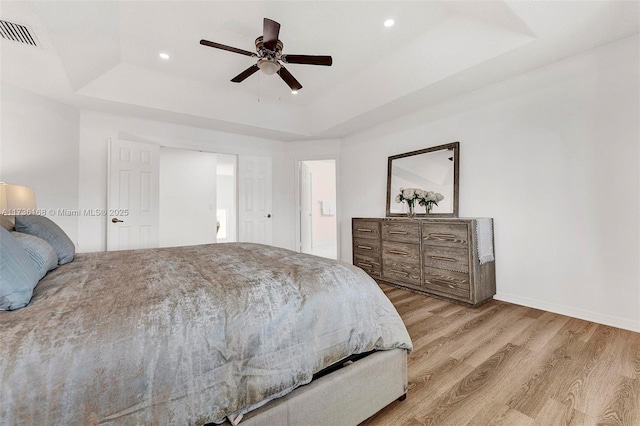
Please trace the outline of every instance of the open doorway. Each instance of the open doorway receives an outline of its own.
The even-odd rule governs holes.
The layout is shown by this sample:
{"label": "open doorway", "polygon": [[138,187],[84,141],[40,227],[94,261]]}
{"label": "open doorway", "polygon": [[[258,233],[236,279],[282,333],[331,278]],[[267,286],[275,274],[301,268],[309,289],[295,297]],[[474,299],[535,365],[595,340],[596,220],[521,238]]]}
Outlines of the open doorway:
{"label": "open doorway", "polygon": [[299,162],[300,174],[299,178],[300,200],[300,251],[306,253],[337,260],[337,230],[336,207],[336,164],[334,159],[327,160],[308,160]]}
{"label": "open doorway", "polygon": [[217,154],[185,149],[161,147],[159,157],[159,247],[166,247],[184,246],[215,243],[216,239],[216,174]]}
{"label": "open doorway", "polygon": [[159,157],[159,247],[184,246],[237,241],[237,191],[236,187],[237,171],[237,159],[235,155],[218,154],[187,149],[161,147]]}

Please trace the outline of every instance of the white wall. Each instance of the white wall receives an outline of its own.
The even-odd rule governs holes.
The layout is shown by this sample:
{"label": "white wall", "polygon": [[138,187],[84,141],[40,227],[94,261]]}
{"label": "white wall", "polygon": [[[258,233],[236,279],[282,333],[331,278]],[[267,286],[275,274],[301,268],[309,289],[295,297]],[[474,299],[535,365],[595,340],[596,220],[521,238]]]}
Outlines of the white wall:
{"label": "white wall", "polygon": [[216,192],[217,154],[182,149],[168,148],[162,148],[160,152],[159,203],[159,247],[171,247],[216,243]]}
{"label": "white wall", "polygon": [[[639,72],[639,37],[634,36],[439,105],[345,138],[341,148],[339,186],[340,208],[339,219],[342,230],[349,230],[351,217],[382,217],[385,213],[387,156],[460,140],[460,215],[464,217],[486,216],[495,218],[497,298],[640,331],[640,233]],[[351,233],[347,231],[341,234],[342,260],[351,261]]]}
{"label": "white wall", "polygon": [[1,101],[0,162],[0,180],[9,183],[30,186],[34,188],[38,209],[46,210],[46,215],[60,226],[74,242],[78,243],[78,217],[74,214],[78,208],[78,173],[79,115],[76,109],[64,105],[8,84],[2,83],[0,97]]}
{"label": "white wall", "polygon": [[[290,184],[287,158],[284,152],[284,143],[270,140],[142,119],[125,117],[88,111],[80,111],[80,159],[79,208],[105,208],[107,195],[107,140],[123,134],[131,135],[155,142],[167,147],[192,149],[215,153],[232,154],[262,155],[272,157],[274,167],[273,182],[274,209],[273,214],[274,237],[272,244],[287,248],[293,248],[293,232],[289,210],[293,199],[293,193],[287,190]],[[79,221],[79,250],[84,252],[106,250],[106,219],[91,217],[81,217]]]}

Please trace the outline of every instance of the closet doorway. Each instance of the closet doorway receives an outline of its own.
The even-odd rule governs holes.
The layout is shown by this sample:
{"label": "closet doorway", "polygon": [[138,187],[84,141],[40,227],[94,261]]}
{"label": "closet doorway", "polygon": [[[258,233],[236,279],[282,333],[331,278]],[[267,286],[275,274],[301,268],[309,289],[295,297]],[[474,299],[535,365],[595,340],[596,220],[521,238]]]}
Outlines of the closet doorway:
{"label": "closet doorway", "polygon": [[338,255],[337,244],[336,193],[336,162],[333,158],[325,160],[311,160],[299,161],[299,237],[299,251],[327,258],[337,259]]}
{"label": "closet doorway", "polygon": [[217,242],[237,242],[237,236],[237,156],[225,154],[217,154],[217,170],[216,183],[217,191],[216,195],[217,223],[218,228],[217,233]]}
{"label": "closet doorway", "polygon": [[238,211],[237,193],[238,165],[237,156],[182,148],[165,147],[135,136],[134,140],[119,138],[110,140],[107,167],[109,171],[107,191],[109,211],[122,213],[107,216],[107,251],[160,247],[184,246],[237,241]]}
{"label": "closet doorway", "polygon": [[236,200],[237,156],[185,149],[163,147],[160,151],[160,169],[159,196],[160,206],[159,247],[183,246],[237,241],[237,205]]}

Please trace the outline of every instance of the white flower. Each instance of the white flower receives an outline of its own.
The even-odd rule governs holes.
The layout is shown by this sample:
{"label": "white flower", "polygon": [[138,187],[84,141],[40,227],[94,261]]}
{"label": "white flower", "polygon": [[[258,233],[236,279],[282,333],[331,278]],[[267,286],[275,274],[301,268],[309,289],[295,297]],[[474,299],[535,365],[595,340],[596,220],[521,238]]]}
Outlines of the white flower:
{"label": "white flower", "polygon": [[400,193],[394,198],[398,204],[404,201],[412,205],[417,201],[420,206],[427,206],[428,210],[429,210],[440,201],[441,201],[445,198],[442,194],[432,191],[428,191],[418,188],[400,188]]}
{"label": "white flower", "polygon": [[403,198],[404,198],[408,200],[413,200],[415,197],[415,189],[413,188],[407,188],[402,192]]}

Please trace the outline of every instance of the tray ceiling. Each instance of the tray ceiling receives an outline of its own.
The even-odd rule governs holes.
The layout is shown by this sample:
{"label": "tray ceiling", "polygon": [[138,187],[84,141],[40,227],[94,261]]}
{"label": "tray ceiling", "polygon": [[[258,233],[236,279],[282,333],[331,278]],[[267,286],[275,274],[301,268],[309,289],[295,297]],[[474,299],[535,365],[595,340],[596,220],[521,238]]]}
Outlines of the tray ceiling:
{"label": "tray ceiling", "polygon": [[[131,1],[15,2],[1,1],[0,18],[28,26],[37,37],[40,48],[2,39],[2,80],[74,106],[284,140],[339,137],[443,101],[638,32],[638,2],[608,1],[537,2],[471,1],[355,2],[343,1],[249,2]],[[239,85],[229,80],[254,62],[251,58],[198,45],[201,38],[252,51],[254,39],[261,34],[264,16],[280,22],[284,53],[333,55],[333,67],[291,65],[287,67],[305,87],[294,96],[281,79],[258,72]],[[390,17],[397,23],[389,29],[382,25]],[[159,52],[169,53],[170,60],[160,59]]]}

